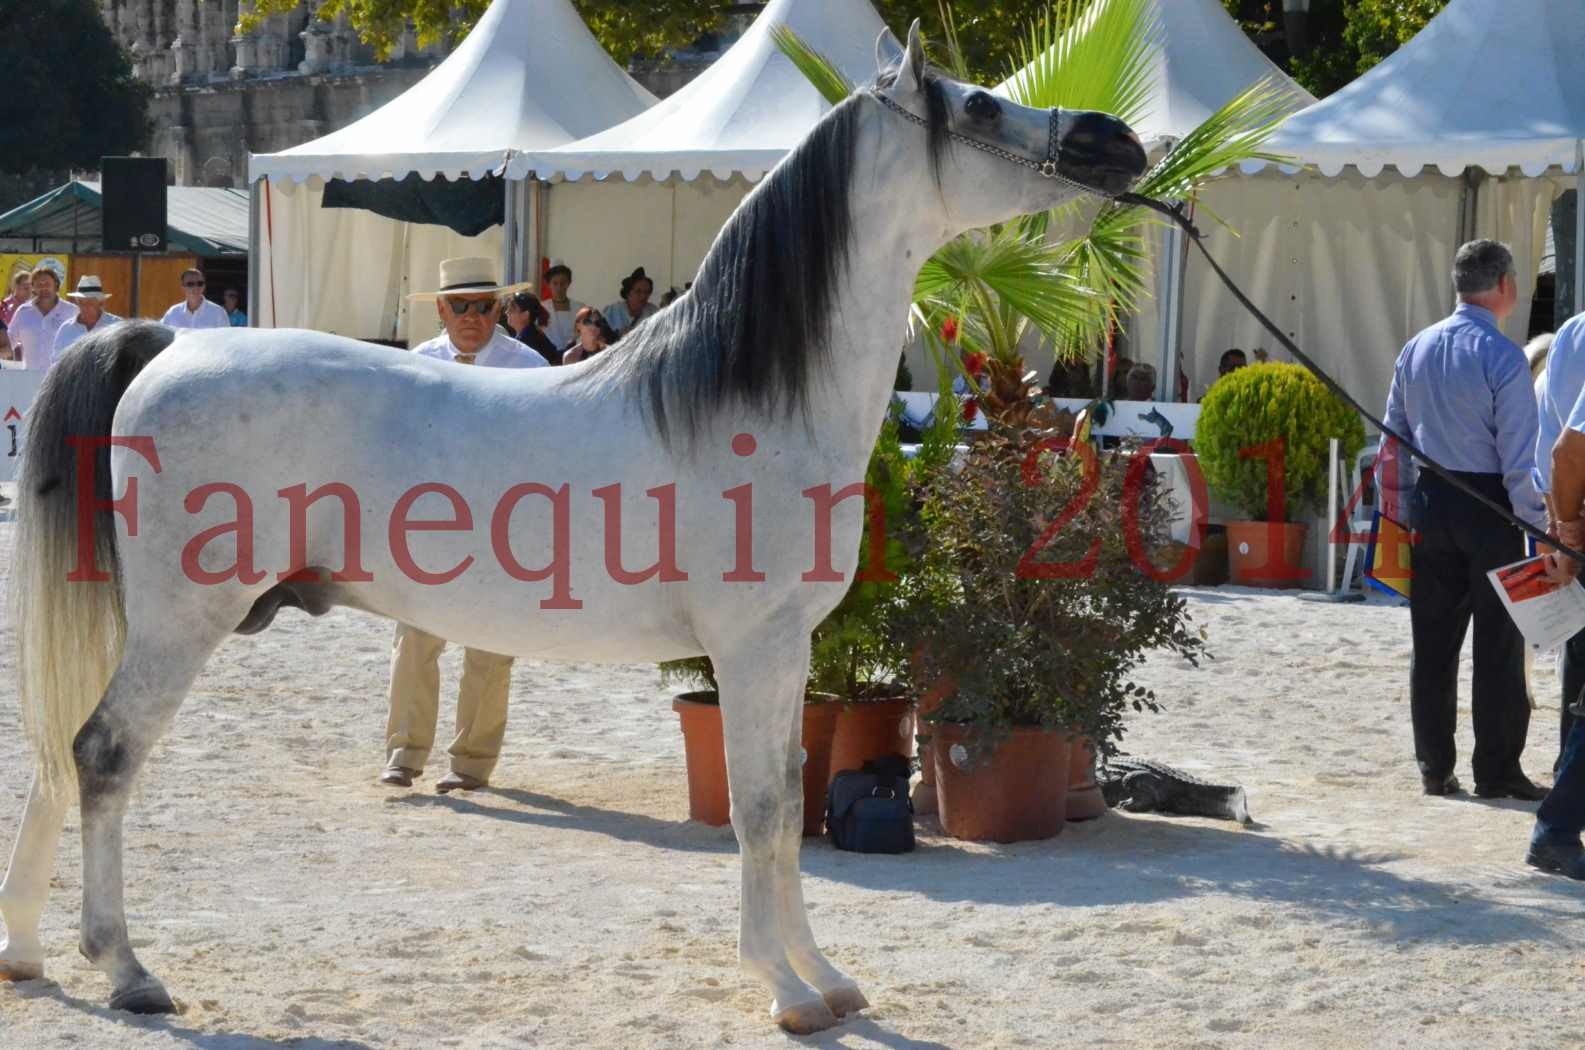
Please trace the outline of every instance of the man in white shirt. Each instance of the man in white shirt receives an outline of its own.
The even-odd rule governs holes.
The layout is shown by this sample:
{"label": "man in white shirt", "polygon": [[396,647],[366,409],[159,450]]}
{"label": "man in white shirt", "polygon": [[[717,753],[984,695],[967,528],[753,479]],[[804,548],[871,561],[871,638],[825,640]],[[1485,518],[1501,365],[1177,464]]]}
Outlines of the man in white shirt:
{"label": "man in white shirt", "polygon": [[40,266],[31,272],[32,299],[18,308],[13,316],[9,332],[14,354],[19,354],[25,368],[32,370],[47,370],[53,362],[52,354],[56,337],[61,328],[76,318],[77,307],[58,298],[60,276],[48,267]]}
{"label": "man in white shirt", "polygon": [[104,310],[104,303],[110,296],[103,291],[101,279],[96,275],[81,275],[75,291],[65,296],[77,306],[77,315],[74,320],[62,326],[57,334],[51,356],[52,363],[60,358],[61,353],[75,341],[92,332],[119,322],[121,318]]}
{"label": "man in white shirt", "polygon": [[[467,258],[442,261],[439,292],[413,295],[415,300],[435,299],[444,333],[413,348],[421,356],[491,368],[538,368],[549,364],[542,356],[505,332],[499,325],[502,297],[529,285],[499,286],[489,259]],[[399,622],[394,638],[386,741],[387,763],[379,782],[406,788],[421,774],[435,739],[439,702],[439,660],[447,641]],[[505,730],[512,658],[467,647],[459,690],[455,737],[448,749],[451,771],[437,783],[437,792],[485,787],[497,761]]]}
{"label": "man in white shirt", "polygon": [[202,272],[195,268],[182,271],[181,278],[185,299],[167,310],[162,319],[162,323],[178,330],[178,334],[186,330],[230,327],[230,320],[225,310],[218,304],[207,300],[204,296],[206,281]]}

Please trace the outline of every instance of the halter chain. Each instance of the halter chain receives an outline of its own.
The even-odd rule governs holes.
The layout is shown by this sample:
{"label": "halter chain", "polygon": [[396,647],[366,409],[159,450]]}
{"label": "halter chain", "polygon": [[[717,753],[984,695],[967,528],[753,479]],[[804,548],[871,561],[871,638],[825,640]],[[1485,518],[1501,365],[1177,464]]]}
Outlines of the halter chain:
{"label": "halter chain", "polygon": [[[1050,117],[1047,158],[1038,162],[1018,154],[948,129],[945,135],[954,141],[1035,172],[1044,178],[1061,183],[1085,192],[1102,196],[1109,196],[1094,188],[1062,175],[1059,170],[1060,144],[1060,110],[1052,108]],[[883,105],[912,123],[928,129],[930,125],[926,119],[910,111],[879,91],[872,91],[873,96]]]}

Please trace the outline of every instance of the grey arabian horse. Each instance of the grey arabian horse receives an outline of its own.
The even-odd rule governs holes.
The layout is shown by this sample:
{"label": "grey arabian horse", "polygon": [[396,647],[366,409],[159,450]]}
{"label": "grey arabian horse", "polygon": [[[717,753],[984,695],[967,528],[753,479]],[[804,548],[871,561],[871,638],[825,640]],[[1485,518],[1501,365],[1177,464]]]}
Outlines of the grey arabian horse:
{"label": "grey arabian horse", "polygon": [[[790,1032],[814,1032],[867,1005],[857,983],[823,958],[806,915],[800,879],[800,713],[812,629],[840,599],[856,564],[863,502],[832,493],[860,479],[883,418],[918,267],[956,234],[1055,206],[1081,192],[1120,193],[1142,172],[1146,156],[1128,127],[1106,114],[1025,109],[927,69],[915,26],[906,47],[883,35],[880,78],[837,106],[745,200],[718,237],[690,290],[611,351],[573,367],[513,372],[470,369],[311,332],[223,330],[173,337],[157,326],[128,323],[77,343],[50,372],[33,410],[12,579],[23,711],[38,765],[0,901],[6,928],[0,972],[16,979],[41,976],[46,956],[37,931],[71,786],[80,789],[84,864],[80,951],[112,979],[111,1006],[149,1014],[173,1008],[166,990],[133,954],[123,907],[123,818],[136,776],[211,653],[230,632],[262,630],[282,604],[317,613],[340,604],[390,617],[466,645],[520,657],[635,662],[709,654],[720,682],[734,830],[741,848],[740,964],[770,988],[772,1017]],[[475,454],[482,447],[526,450],[519,461]]]}

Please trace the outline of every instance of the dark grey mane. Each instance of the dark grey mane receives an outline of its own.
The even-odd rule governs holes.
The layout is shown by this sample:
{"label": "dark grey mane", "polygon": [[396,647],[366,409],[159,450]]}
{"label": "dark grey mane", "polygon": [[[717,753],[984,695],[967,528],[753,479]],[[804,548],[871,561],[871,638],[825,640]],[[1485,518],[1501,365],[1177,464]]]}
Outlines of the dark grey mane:
{"label": "dark grey mane", "polygon": [[[807,413],[808,382],[815,368],[828,367],[827,346],[838,284],[847,271],[852,238],[851,177],[859,118],[868,95],[861,90],[837,105],[747,197],[717,237],[689,291],[593,360],[583,380],[642,389],[643,407],[664,442],[670,443],[679,430],[692,439],[719,410],[736,403],[770,415]],[[926,79],[933,168],[946,144],[946,95],[933,75]]]}

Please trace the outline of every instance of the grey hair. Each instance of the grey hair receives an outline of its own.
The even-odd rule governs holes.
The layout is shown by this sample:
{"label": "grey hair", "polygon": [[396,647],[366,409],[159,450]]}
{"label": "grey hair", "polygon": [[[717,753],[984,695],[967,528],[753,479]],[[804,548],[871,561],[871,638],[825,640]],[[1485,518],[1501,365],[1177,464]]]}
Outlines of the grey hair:
{"label": "grey hair", "polygon": [[1453,269],[1453,280],[1456,292],[1461,295],[1476,295],[1494,290],[1503,276],[1516,273],[1513,255],[1508,246],[1495,240],[1481,239],[1464,244],[1456,252]]}

